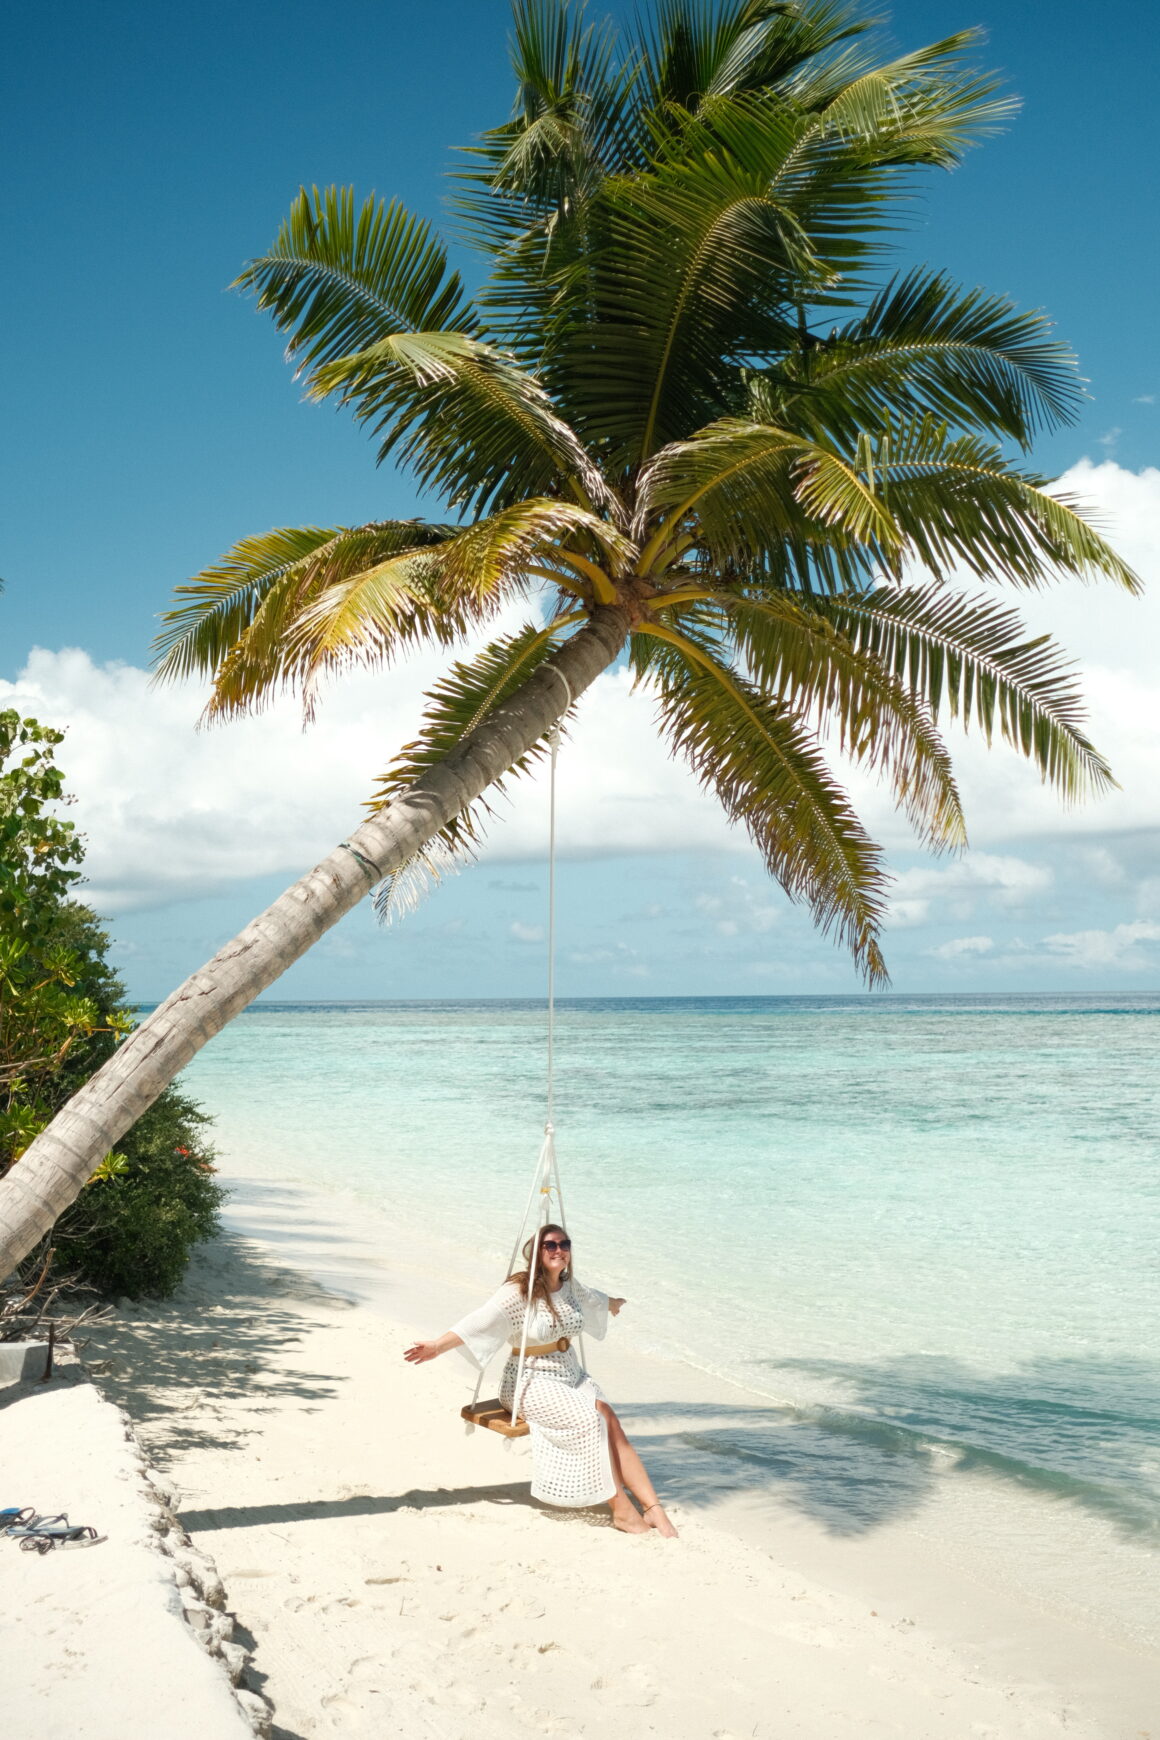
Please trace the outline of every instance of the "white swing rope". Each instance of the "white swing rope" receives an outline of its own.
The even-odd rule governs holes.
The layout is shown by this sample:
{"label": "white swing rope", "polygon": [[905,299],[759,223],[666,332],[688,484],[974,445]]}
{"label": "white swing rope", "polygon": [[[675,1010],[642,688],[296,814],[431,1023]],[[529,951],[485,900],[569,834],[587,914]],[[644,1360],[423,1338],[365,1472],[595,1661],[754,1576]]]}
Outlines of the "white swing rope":
{"label": "white swing rope", "polygon": [[[550,732],[548,880],[546,1113],[544,1136],[533,1176],[532,1185],[507,1270],[509,1275],[514,1272],[527,1225],[538,1198],[538,1208],[528,1271],[528,1286],[511,1413],[513,1425],[519,1415],[529,1330],[534,1303],[533,1286],[543,1229],[550,1219],[552,1195],[556,1197],[561,1224],[565,1224],[562,1191],[554,1139],[555,1053],[556,882],[557,764],[560,738],[558,720]],[[564,684],[567,696],[565,713],[572,707],[574,696],[565,674],[553,665],[547,668]],[[477,1404],[486,1372],[480,1369],[471,1406]],[[582,1335],[579,1339],[582,1364],[584,1355]],[[474,1426],[469,1423],[467,1430],[472,1433]]]}

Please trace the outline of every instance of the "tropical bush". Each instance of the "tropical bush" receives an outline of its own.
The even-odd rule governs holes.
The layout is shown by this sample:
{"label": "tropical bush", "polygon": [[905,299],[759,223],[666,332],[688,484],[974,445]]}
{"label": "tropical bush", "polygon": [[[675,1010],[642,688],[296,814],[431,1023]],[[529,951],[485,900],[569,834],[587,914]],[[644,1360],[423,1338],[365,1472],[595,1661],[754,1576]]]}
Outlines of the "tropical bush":
{"label": "tropical bush", "polygon": [[[71,896],[82,875],[83,844],[73,825],[59,814],[65,791],[54,753],[64,734],[10,711],[0,712],[0,1177],[17,1161],[37,1134],[134,1027],[121,982],[107,960],[110,939],[93,912]],[[170,1086],[130,1131],[24,1265],[29,1273],[42,1271],[46,1260],[106,1296],[164,1295],[174,1290],[194,1244],[215,1232],[222,1191],[213,1179],[213,1157],[205,1139],[206,1115],[185,1095]]]}

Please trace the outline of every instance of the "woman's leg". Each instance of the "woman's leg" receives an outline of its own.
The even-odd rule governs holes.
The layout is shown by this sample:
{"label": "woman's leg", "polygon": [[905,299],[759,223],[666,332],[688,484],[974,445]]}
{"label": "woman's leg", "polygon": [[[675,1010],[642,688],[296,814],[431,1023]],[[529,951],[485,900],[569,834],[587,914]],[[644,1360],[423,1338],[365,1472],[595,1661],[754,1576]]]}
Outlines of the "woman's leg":
{"label": "woman's leg", "polygon": [[[655,1528],[666,1537],[675,1539],[677,1532],[659,1502],[654,1488],[639,1455],[628,1439],[617,1416],[606,1401],[597,1404],[608,1426],[609,1450],[613,1473],[619,1489],[626,1485],[641,1505],[646,1526]],[[615,1522],[617,1500],[612,1501]]]}
{"label": "woman's leg", "polygon": [[[609,1428],[608,1433],[608,1446],[611,1469],[616,1488],[616,1495],[608,1502],[614,1525],[625,1533],[647,1533],[651,1525],[642,1518],[624,1490],[626,1484],[618,1452],[618,1447]],[[602,1404],[597,1404],[606,1415],[608,1411]]]}

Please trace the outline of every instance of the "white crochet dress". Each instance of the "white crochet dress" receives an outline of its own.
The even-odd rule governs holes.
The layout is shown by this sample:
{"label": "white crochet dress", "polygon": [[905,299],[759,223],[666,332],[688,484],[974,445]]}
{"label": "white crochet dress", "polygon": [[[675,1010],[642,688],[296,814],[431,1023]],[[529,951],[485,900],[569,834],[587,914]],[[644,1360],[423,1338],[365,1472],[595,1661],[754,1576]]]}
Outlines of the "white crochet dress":
{"label": "white crochet dress", "polygon": [[[521,1401],[515,1409],[529,1424],[533,1461],[532,1496],[546,1503],[563,1507],[583,1507],[610,1501],[616,1492],[609,1456],[606,1421],[595,1404],[605,1399],[598,1385],[584,1372],[574,1347],[525,1359]],[[555,1316],[544,1301],[535,1301],[528,1328],[528,1346],[542,1344],[565,1336],[574,1341],[581,1331],[603,1340],[608,1324],[608,1296],[568,1279],[553,1297]],[[519,1348],[526,1304],[516,1283],[508,1282],[484,1305],[451,1327],[462,1338],[466,1355],[481,1368],[504,1346]],[[518,1359],[509,1352],[500,1383],[500,1401],[512,1410]]]}

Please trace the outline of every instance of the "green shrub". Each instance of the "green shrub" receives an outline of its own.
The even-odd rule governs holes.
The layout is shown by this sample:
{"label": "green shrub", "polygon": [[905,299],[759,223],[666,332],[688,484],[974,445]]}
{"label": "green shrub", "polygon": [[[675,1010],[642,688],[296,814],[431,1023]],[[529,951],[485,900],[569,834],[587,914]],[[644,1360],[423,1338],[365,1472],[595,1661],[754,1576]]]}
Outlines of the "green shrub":
{"label": "green shrub", "polygon": [[202,1134],[210,1119],[187,1097],[172,1086],[150,1107],[119,1145],[123,1166],[114,1165],[96,1177],[58,1221],[52,1234],[58,1269],[77,1275],[105,1297],[166,1296],[180,1283],[193,1245],[215,1234],[223,1191],[214,1180],[213,1155]]}
{"label": "green shrub", "polygon": [[[107,960],[110,939],[94,913],[71,897],[79,878],[84,846],[74,827],[57,814],[64,787],[53,756],[62,734],[8,710],[0,713],[0,1177],[134,1026],[123,986]],[[73,1274],[106,1296],[155,1296],[169,1294],[180,1280],[193,1244],[214,1234],[224,1193],[213,1181],[212,1153],[203,1134],[209,1120],[189,1098],[171,1086],[145,1113],[22,1267],[25,1276],[39,1273],[51,1246],[57,1274]]]}

